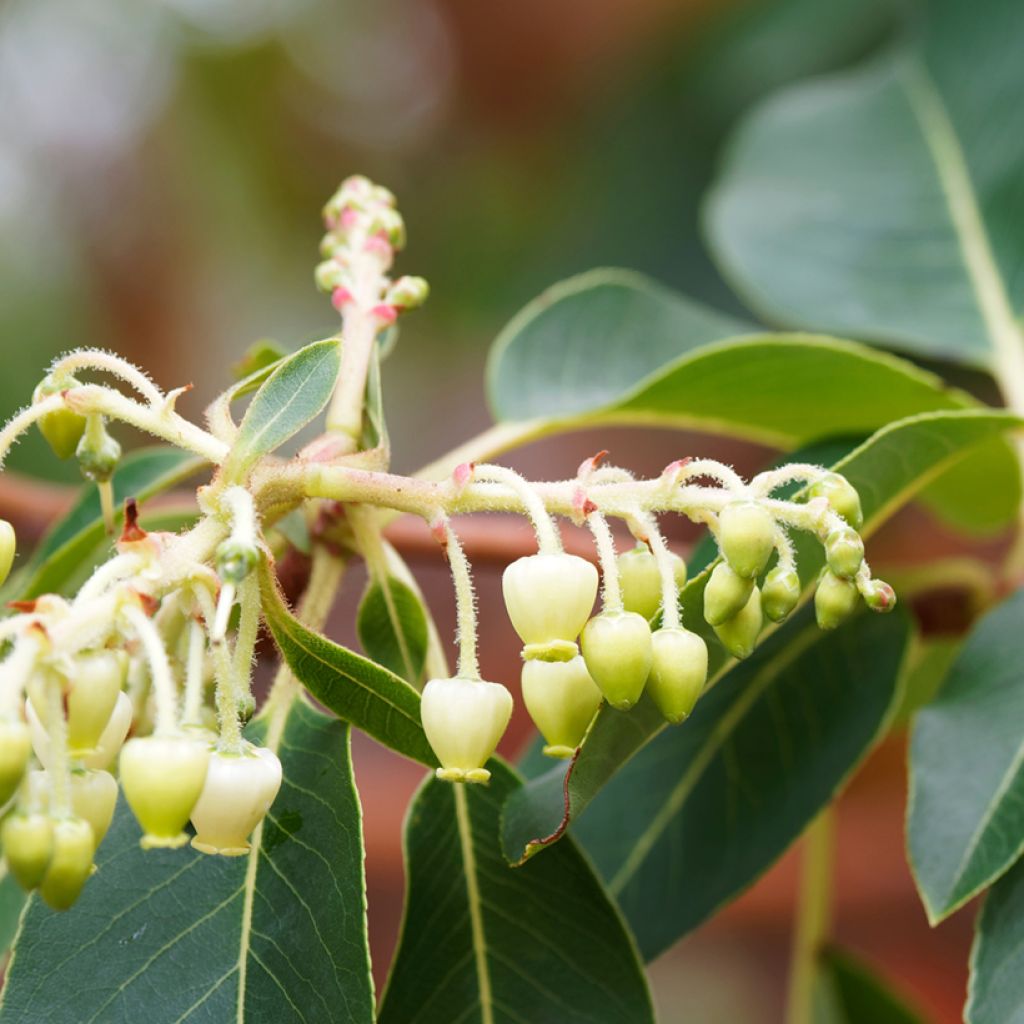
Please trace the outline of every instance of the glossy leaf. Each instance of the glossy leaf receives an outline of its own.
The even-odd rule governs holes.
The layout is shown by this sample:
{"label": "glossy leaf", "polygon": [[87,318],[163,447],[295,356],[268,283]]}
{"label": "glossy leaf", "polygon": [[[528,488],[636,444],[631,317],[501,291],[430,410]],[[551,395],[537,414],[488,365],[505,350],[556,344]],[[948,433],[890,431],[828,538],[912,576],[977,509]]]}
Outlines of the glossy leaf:
{"label": "glossy leaf", "polygon": [[242,473],[258,458],[277,449],[316,417],[328,402],[334,389],[340,365],[340,344],[335,338],[310,344],[279,363],[254,396],[239,427],[225,471],[228,476],[235,477]]}
{"label": "glossy leaf", "polygon": [[558,1021],[562,1024],[653,1024],[653,1013],[643,971],[622,920],[585,859],[570,841],[520,871],[509,868],[501,858],[498,837],[502,801],[521,784],[511,770],[493,758],[488,766],[493,776],[488,786],[457,786],[430,778],[417,793],[407,817],[405,835],[407,895],[401,939],[382,1003],[379,1024],[446,1021],[468,1024],[520,1024],[524,1022]]}
{"label": "glossy leaf", "polygon": [[898,689],[900,671],[909,639],[909,623],[900,611],[885,618],[865,613],[845,628],[828,634],[818,630],[809,607],[788,627],[773,634],[750,659],[732,669],[702,698],[690,719],[680,728],[667,730],[642,750],[601,794],[591,812],[577,823],[576,832],[628,919],[645,959],[652,959],[754,881],[781,854],[840,787],[884,729]]}
{"label": "glossy leaf", "polygon": [[[723,317],[636,274],[605,269],[570,279],[539,298],[511,322],[496,342],[488,368],[491,403],[499,419],[516,421],[495,429],[497,445],[485,455],[558,431],[609,422],[671,426],[735,435],[788,450],[828,436],[864,436],[892,421],[927,411],[978,407],[966,394],[946,388],[939,378],[891,356],[832,338],[812,335],[755,333],[754,327]],[[1020,497],[1020,471],[1011,449],[999,438],[934,483],[923,495],[947,521],[962,527],[989,531],[1013,520]]]}
{"label": "glossy leaf", "polygon": [[[509,801],[503,828],[503,845],[507,857],[515,862],[558,840],[610,780],[646,744],[666,728],[651,701],[644,699],[628,714],[602,707],[582,750],[567,768],[559,764],[533,779]],[[974,448],[1021,424],[1019,419],[1001,412],[929,413],[886,427],[835,465],[860,492],[865,519],[863,534],[868,537],[924,484]],[[685,624],[705,637],[709,645],[711,683],[721,679],[732,664],[702,617],[703,592],[708,571],[696,575],[682,591],[680,599]],[[820,564],[820,555],[811,551],[799,561],[805,584]],[[766,629],[764,640],[772,634]]]}
{"label": "glossy leaf", "polygon": [[422,605],[416,594],[402,581],[392,577],[387,579],[386,586],[376,582],[370,584],[364,594],[358,610],[356,626],[360,641],[368,657],[387,668],[416,687],[422,679],[427,653],[428,633],[427,619]]}
{"label": "glossy leaf", "polygon": [[147,1024],[244,1024],[310,1024],[321,1021],[371,1022],[374,1016],[365,920],[361,814],[351,772],[348,726],[298,702],[290,711],[278,750],[285,770],[282,788],[248,857],[230,858],[203,855],[190,849],[141,851],[138,827],[122,800],[112,828],[98,854],[98,870],[71,913],[56,914],[34,897],[19,933],[0,1008],[1,1024],[106,1024],[113,1021],[143,1021]]}
{"label": "glossy leaf", "polygon": [[957,0],[929,3],[912,43],[855,71],[798,85],[768,100],[750,116],[736,138],[707,214],[711,240],[724,269],[750,304],[774,322],[831,331],[986,368],[1020,364],[1015,352],[1024,342],[1018,318],[1024,306],[1024,236],[1016,229],[1022,211],[1017,183],[1024,174],[1024,139],[1018,98],[1024,90],[1024,68],[1016,45],[1024,30],[1024,8],[1013,0],[987,3],[984,17]]}
{"label": "glossy leaf", "polygon": [[893,991],[867,966],[843,951],[830,947],[820,953],[814,994],[813,1024],[915,1024],[925,1024],[924,1017]]}
{"label": "glossy leaf", "polygon": [[971,969],[967,1003],[964,1018],[967,1024],[1018,1024],[1024,999],[1024,861],[1019,861],[991,889],[976,920],[976,933],[970,961]]}
{"label": "glossy leaf", "polygon": [[420,694],[403,679],[386,668],[339,645],[304,626],[288,609],[266,563],[260,569],[264,616],[275,641],[290,669],[317,701],[380,742],[411,759],[430,766],[438,764],[420,723]]}
{"label": "glossy leaf", "polygon": [[[91,484],[82,489],[80,497],[65,517],[47,534],[21,573],[17,588],[18,598],[29,599],[48,592],[62,592],[66,583],[107,539],[96,486]],[[123,502],[128,497],[135,497],[141,502],[170,489],[193,475],[207,463],[192,454],[168,447],[153,447],[133,452],[125,456],[112,477],[117,525],[123,521]]]}
{"label": "glossy leaf", "polygon": [[956,659],[938,696],[918,713],[911,740],[908,848],[917,883],[930,919],[935,922],[951,913],[1010,867],[1024,850],[1024,738],[1019,727],[1024,713],[1024,690],[1021,686],[1021,666],[1024,661],[1024,591],[1018,591],[979,621]]}

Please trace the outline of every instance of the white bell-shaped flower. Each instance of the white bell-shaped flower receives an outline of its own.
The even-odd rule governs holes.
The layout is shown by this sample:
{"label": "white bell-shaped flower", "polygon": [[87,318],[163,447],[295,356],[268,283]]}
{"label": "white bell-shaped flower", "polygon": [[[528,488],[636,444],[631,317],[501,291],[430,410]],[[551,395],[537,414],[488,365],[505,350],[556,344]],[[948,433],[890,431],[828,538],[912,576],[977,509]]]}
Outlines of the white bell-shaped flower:
{"label": "white bell-shaped flower", "polygon": [[510,564],[503,573],[503,592],[508,613],[514,627],[525,645],[545,645],[553,641],[574,642],[590,617],[598,591],[598,572],[594,565],[582,558],[564,553],[525,556]]}
{"label": "white bell-shaped flower", "polygon": [[203,789],[210,757],[209,746],[181,735],[155,735],[131,740],[122,748],[120,759],[120,778],[125,797],[144,832],[141,843],[144,848],[181,846],[189,840],[183,830]]}
{"label": "white bell-shaped flower", "polygon": [[529,714],[547,742],[543,752],[548,756],[562,758],[571,757],[579,745],[602,701],[601,691],[592,678],[582,657],[578,655],[567,661],[528,660],[524,663],[522,674],[522,695]]}
{"label": "white bell-shaped flower", "polygon": [[500,684],[459,677],[445,679],[431,679],[422,693],[421,720],[427,737],[441,764],[436,773],[438,777],[450,781],[487,782],[491,775],[484,766],[493,753],[508,724],[513,706],[512,695]]}
{"label": "white bell-shaped flower", "polygon": [[200,797],[192,811],[191,818],[196,833],[191,846],[205,853],[240,857],[250,851],[249,836],[266,814],[276,797],[282,781],[282,766],[276,755],[267,748],[248,746],[239,754],[215,750],[210,756],[206,780]]}

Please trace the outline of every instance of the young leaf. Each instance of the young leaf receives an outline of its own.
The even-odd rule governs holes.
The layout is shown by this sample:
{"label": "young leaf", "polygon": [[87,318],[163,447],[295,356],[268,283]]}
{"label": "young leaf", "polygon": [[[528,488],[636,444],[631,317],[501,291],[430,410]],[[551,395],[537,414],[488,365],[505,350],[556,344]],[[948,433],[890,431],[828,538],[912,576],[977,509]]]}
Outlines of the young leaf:
{"label": "young leaf", "polygon": [[357,630],[360,642],[368,656],[415,686],[421,682],[427,653],[428,631],[427,620],[419,598],[405,583],[393,577],[388,577],[385,586],[372,581],[365,591],[357,613]]}
{"label": "young leaf", "polygon": [[814,995],[813,1024],[915,1024],[926,1024],[920,1013],[889,988],[871,969],[844,951],[830,947],[820,953]]}
{"label": "young leaf", "polygon": [[[90,484],[83,488],[80,497],[68,514],[47,534],[21,573],[17,585],[17,596],[22,599],[30,599],[47,592],[61,592],[64,585],[103,542],[106,535],[96,486]],[[123,501],[130,496],[142,502],[173,487],[192,476],[205,465],[203,459],[171,447],[153,447],[135,451],[124,457],[112,476],[115,504],[115,522],[119,524],[123,517]]]}
{"label": "young leaf", "polygon": [[1024,63],[1018,59],[1017,42],[1024,33],[1024,8],[1014,0],[987,3],[984,18],[958,0],[936,0],[923,13],[920,36],[913,44],[852,72],[796,86],[768,100],[749,117],[733,143],[723,176],[709,204],[707,221],[712,244],[723,267],[750,304],[774,322],[842,332],[919,353],[987,368],[1020,362],[1014,351],[1024,344],[1019,319],[1024,303],[1019,268],[1024,257],[1024,235],[1006,228],[1019,220],[1014,183],[1024,177],[1024,155],[1017,98],[1024,92]]}
{"label": "young leaf", "polygon": [[976,932],[970,960],[971,969],[967,1003],[964,1014],[966,1024],[1017,1024],[1024,1001],[1024,861],[1019,861],[991,889],[976,920]]}
{"label": "young leaf", "polygon": [[254,396],[239,427],[225,470],[229,478],[241,475],[260,457],[278,448],[317,416],[327,403],[334,389],[340,365],[340,342],[334,338],[309,344],[278,364]]}
{"label": "young leaf", "polygon": [[[979,408],[965,393],[948,390],[938,378],[896,358],[852,343],[814,335],[756,333],[754,327],[723,317],[636,274],[604,269],[572,278],[535,300],[501,333],[489,361],[489,395],[497,417],[506,421],[494,430],[495,443],[482,457],[557,431],[608,422],[662,425],[730,434],[788,450],[828,436],[865,436],[890,422],[926,411]],[[980,531],[998,528],[1014,520],[1021,493],[1019,465],[1007,443],[997,437],[969,463],[958,464],[922,495],[951,524]],[[450,472],[452,466],[438,466],[435,476]]]}
{"label": "young leaf", "polygon": [[1024,714],[1024,690],[1020,685],[1024,646],[1021,622],[1024,615],[1024,590],[1019,590],[978,622],[962,649],[937,697],[918,713],[911,740],[908,844],[910,858],[929,919],[934,923],[956,910],[1010,867],[1024,851],[1024,742],[1019,725]]}
{"label": "young leaf", "polygon": [[[514,863],[557,841],[568,827],[635,753],[666,727],[650,700],[642,700],[632,711],[625,713],[602,707],[584,746],[568,767],[557,765],[532,780],[512,797],[504,818],[503,843],[506,856]],[[869,536],[928,480],[993,437],[1022,424],[1018,418],[999,412],[953,412],[920,415],[886,427],[835,465],[860,492],[865,519],[863,534]],[[705,623],[701,612],[707,569],[689,582],[679,597],[686,626],[702,634],[709,644],[711,681],[720,678],[728,665],[725,652]],[[821,552],[801,555],[800,564],[805,580],[811,578]]]}
{"label": "young leaf", "polygon": [[643,972],[627,930],[589,865],[571,842],[522,870],[512,870],[502,860],[497,839],[502,801],[521,784],[513,772],[494,758],[487,764],[492,774],[489,786],[459,786],[429,778],[417,793],[406,820],[405,839],[407,894],[401,938],[381,1006],[380,1024],[445,1021],[479,1024],[555,1021],[565,1024],[653,1024],[653,1012]]}
{"label": "young leaf", "polygon": [[294,675],[320,703],[382,743],[409,758],[429,766],[436,766],[437,762],[423,731],[419,714],[420,695],[406,681],[387,669],[335,643],[304,626],[287,608],[268,565],[263,562],[260,578],[264,615],[279,649]]}
{"label": "young leaf", "polygon": [[98,869],[70,914],[53,913],[34,896],[21,926],[0,1006],[1,1024],[102,1024],[113,1020],[166,1024],[201,1021],[258,1024],[341,1020],[369,1024],[374,1016],[366,932],[361,814],[351,772],[348,726],[297,701],[290,711],[278,751],[285,771],[281,790],[247,857],[232,858],[204,855],[190,849],[142,851],[139,846],[140,831],[123,800],[98,855]]}
{"label": "young leaf", "polygon": [[271,339],[260,339],[250,345],[240,360],[232,366],[232,374],[240,384],[262,371],[269,371],[288,355],[288,351]]}

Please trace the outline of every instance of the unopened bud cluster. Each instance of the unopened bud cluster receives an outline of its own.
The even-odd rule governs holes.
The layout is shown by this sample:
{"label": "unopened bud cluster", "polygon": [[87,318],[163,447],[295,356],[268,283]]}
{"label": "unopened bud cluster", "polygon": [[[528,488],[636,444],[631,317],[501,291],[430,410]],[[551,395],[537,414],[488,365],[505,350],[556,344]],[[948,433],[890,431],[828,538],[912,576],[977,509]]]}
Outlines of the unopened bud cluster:
{"label": "unopened bud cluster", "polygon": [[331,296],[334,306],[341,312],[351,303],[372,309],[384,324],[393,321],[398,313],[421,306],[428,296],[427,282],[419,277],[403,276],[393,281],[385,276],[390,269],[395,253],[405,246],[405,225],[391,192],[361,176],[354,176],[345,180],[323,209],[327,231],[321,243],[322,262],[316,267],[315,278],[318,287]]}
{"label": "unopened bud cluster", "polygon": [[[797,501],[772,499],[771,490],[792,478],[768,471],[746,486],[730,469],[704,462],[697,475],[717,476],[722,487],[698,488],[683,481],[685,462],[668,467],[662,487],[634,480],[622,471],[614,471],[609,514],[622,516],[641,540],[635,548],[616,554],[606,526],[595,530],[602,575],[589,560],[562,551],[533,505],[559,492],[559,485],[541,485],[521,499],[537,526],[542,549],[507,566],[502,580],[507,615],[523,643],[522,696],[527,709],[545,740],[544,753],[557,758],[571,757],[583,742],[600,705],[628,712],[646,692],[668,723],[680,723],[690,715],[707,682],[709,657],[705,639],[682,624],[678,596],[686,581],[686,564],[667,549],[649,512],[670,509],[710,525],[722,555],[710,572],[703,594],[703,616],[729,654],[740,659],[752,654],[767,619],[780,623],[799,605],[803,590],[787,530],[794,527],[812,532],[822,544],[826,562],[815,589],[816,618],[821,629],[835,629],[863,599],[872,610],[887,611],[895,604],[891,587],[870,576],[858,530],[862,519],[858,494],[842,476],[812,466],[799,469],[810,486]],[[440,762],[439,776],[456,781],[487,781],[486,765],[512,713],[512,696],[499,684],[453,679],[431,681],[423,697],[423,723]],[[580,481],[572,482],[577,523],[602,514],[599,479],[585,496]],[[490,482],[511,480],[519,494],[532,486],[504,469],[479,467]],[[603,574],[604,607],[593,614]],[[465,488],[470,475],[463,467],[458,487]],[[623,496],[635,495],[635,506],[623,508]],[[493,491],[481,503],[493,508]]]}

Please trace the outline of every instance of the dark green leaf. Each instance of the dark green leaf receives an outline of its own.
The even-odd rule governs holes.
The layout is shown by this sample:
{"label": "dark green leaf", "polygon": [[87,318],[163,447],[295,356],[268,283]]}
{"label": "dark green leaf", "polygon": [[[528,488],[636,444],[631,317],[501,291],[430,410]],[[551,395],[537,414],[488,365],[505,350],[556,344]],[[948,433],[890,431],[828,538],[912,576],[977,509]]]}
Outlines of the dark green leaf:
{"label": "dark green leaf", "polygon": [[364,594],[357,613],[357,630],[360,642],[368,656],[415,686],[421,682],[427,654],[428,634],[427,620],[420,600],[408,586],[392,576],[386,580],[386,587],[376,582],[371,582]]}
{"label": "dark green leaf", "polygon": [[712,243],[727,272],[749,303],[774,321],[871,339],[933,357],[950,358],[987,368],[1019,366],[1024,285],[1019,270],[1024,254],[1016,186],[1024,174],[1024,143],[1018,99],[1024,91],[1024,68],[1016,46],[1024,31],[1024,8],[1014,0],[999,0],[985,5],[984,17],[958,0],[938,0],[925,6],[918,37],[903,48],[850,73],[795,86],[767,101],[750,116],[733,144],[726,168],[707,213]]}
{"label": "dark green leaf", "polygon": [[0,870],[0,956],[10,948],[18,927],[19,919],[26,901],[25,893],[9,873],[5,862]]}
{"label": "dark green leaf", "polygon": [[991,611],[977,624],[955,661],[940,694],[918,713],[911,740],[908,844],[910,859],[929,918],[933,923],[947,916],[1009,868],[1024,850],[1024,739],[1020,726],[1024,713],[1024,689],[1021,685],[1021,667],[1024,662],[1024,589]]}
{"label": "dark green leaf", "polygon": [[438,763],[423,732],[419,711],[420,697],[418,692],[403,679],[384,667],[337,644],[304,626],[287,608],[269,568],[265,562],[260,569],[264,616],[284,659],[296,677],[320,703],[390,748],[425,765],[434,766]]}
{"label": "dark green leaf", "polygon": [[278,751],[285,769],[283,786],[248,857],[224,858],[184,850],[143,852],[138,845],[139,829],[123,801],[98,856],[98,871],[71,912],[58,915],[33,898],[19,934],[0,1009],[1,1024],[108,1024],[115,1021],[204,1024],[311,1024],[323,1021],[370,1022],[374,1017],[366,935],[361,814],[351,772],[348,726],[298,702],[291,708]]}
{"label": "dark green leaf", "polygon": [[813,1024],[924,1024],[924,1018],[895,993],[869,968],[843,951],[831,947],[820,954],[814,999]]}
{"label": "dark green leaf", "polygon": [[681,727],[663,731],[606,786],[589,814],[576,824],[576,832],[625,913],[645,958],[652,959],[756,879],[780,855],[839,788],[884,729],[897,692],[900,671],[909,638],[909,623],[900,611],[884,618],[866,613],[844,628],[829,634],[818,631],[809,607],[791,624],[772,635],[751,658],[731,670],[698,704],[691,718]]}
{"label": "dark green leaf", "polygon": [[[864,436],[895,420],[927,411],[978,408],[968,396],[945,388],[940,379],[892,356],[834,338],[787,334],[755,334],[753,327],[723,317],[637,275],[621,271],[595,271],[562,283],[527,307],[502,333],[490,358],[489,385],[492,405],[500,419],[524,421],[497,429],[501,449],[558,431],[609,422],[673,426],[735,435],[785,449],[833,436]],[[1005,441],[996,437],[969,462],[958,465],[925,492],[925,497],[947,521],[961,527],[990,531],[1013,520],[1021,495],[1019,464]]]}
{"label": "dark green leaf", "polygon": [[[17,595],[26,600],[48,592],[61,592],[64,585],[103,543],[106,537],[97,489],[92,483],[82,489],[81,496],[67,515],[45,537],[22,573]],[[155,447],[132,452],[123,459],[112,477],[117,523],[123,520],[123,502],[129,496],[142,502],[169,489],[193,475],[206,463],[192,454],[168,447]]]}
{"label": "dark green leaf", "polygon": [[515,1024],[556,1021],[560,1024],[653,1024],[653,1013],[641,965],[621,919],[584,858],[570,841],[521,870],[510,869],[501,858],[498,839],[502,801],[521,784],[513,773],[494,758],[487,764],[493,775],[489,786],[457,786],[430,778],[419,791],[408,813],[405,835],[407,899],[400,943],[383,1000],[379,1024],[455,1022],[462,1024]]}
{"label": "dark green leaf", "polygon": [[389,437],[385,419],[380,364],[382,356],[379,346],[374,348],[368,369],[366,391],[366,401],[363,434],[361,441],[361,448],[367,450],[379,447],[388,450],[390,445]]}
{"label": "dark green leaf", "polygon": [[[927,413],[886,427],[835,465],[860,492],[865,519],[864,536],[869,536],[923,485],[974,448],[1021,424],[1019,419],[1000,412]],[[650,700],[642,700],[631,712],[622,713],[603,706],[581,751],[568,768],[558,765],[534,779],[513,796],[505,816],[502,838],[506,855],[514,862],[559,839],[570,821],[575,821],[594,797],[637,751],[666,727]],[[708,640],[710,657],[709,672],[712,683],[723,676],[729,665],[725,652],[703,620],[701,610],[708,571],[694,577],[683,590],[680,599],[685,623]],[[801,559],[801,572],[806,582],[820,563],[818,553]]]}
{"label": "dark green leaf", "polygon": [[964,1017],[967,1024],[1019,1024],[1024,998],[1024,860],[1019,862],[992,887],[976,920],[976,933],[970,961],[971,970],[967,1004]]}
{"label": "dark green leaf", "polygon": [[340,343],[335,338],[309,344],[280,363],[260,387],[246,411],[224,470],[229,477],[238,477],[260,456],[274,451],[315,418],[325,406],[333,393],[340,365]]}

